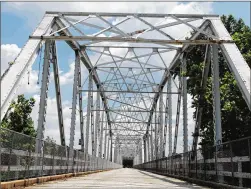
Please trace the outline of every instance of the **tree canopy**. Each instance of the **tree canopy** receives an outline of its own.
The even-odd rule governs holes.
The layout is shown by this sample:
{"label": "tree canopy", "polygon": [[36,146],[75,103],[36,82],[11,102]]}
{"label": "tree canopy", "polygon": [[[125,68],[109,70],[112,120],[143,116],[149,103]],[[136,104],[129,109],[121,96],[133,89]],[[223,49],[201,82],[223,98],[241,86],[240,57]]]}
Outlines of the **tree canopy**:
{"label": "tree canopy", "polygon": [[[220,86],[221,104],[222,133],[223,141],[228,141],[248,136],[251,136],[251,113],[237,85],[237,83],[229,69],[226,62],[220,50],[219,55]],[[214,145],[214,135],[213,112],[212,87],[212,82],[211,71],[209,71],[209,75],[204,97],[200,102],[198,96],[201,90],[200,85],[202,77],[203,64],[205,53],[205,45],[197,45],[187,54],[187,71],[186,75],[188,78],[187,82],[188,86],[188,91],[192,97],[192,107],[203,106],[202,120],[200,129],[201,145]],[[231,15],[227,16],[223,15],[221,18],[223,23],[235,42],[250,68],[251,66],[251,29],[244,23],[242,19],[237,20]],[[198,38],[203,39],[203,34]],[[194,112],[194,117],[195,119],[196,112]]]}
{"label": "tree canopy", "polygon": [[6,114],[1,123],[1,127],[5,128],[34,137],[36,136],[36,132],[34,128],[34,123],[31,117],[32,108],[34,107],[35,103],[35,99],[33,98],[26,99],[23,95],[18,95],[17,100],[12,102]]}

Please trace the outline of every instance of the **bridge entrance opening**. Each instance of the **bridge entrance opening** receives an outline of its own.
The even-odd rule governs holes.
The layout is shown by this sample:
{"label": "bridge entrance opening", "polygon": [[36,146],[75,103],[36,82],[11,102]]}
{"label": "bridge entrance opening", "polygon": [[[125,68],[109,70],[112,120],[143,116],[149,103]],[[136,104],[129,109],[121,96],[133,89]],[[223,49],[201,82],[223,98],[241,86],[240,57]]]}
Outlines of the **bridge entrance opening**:
{"label": "bridge entrance opening", "polygon": [[125,158],[123,160],[123,168],[132,168],[133,166],[133,159],[129,159]]}

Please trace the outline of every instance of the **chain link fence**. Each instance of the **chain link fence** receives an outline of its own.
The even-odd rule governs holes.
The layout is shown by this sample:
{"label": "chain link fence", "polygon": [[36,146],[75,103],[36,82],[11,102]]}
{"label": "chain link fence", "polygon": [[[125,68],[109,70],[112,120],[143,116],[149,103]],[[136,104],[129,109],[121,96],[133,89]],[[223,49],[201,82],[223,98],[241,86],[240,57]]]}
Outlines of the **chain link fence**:
{"label": "chain link fence", "polygon": [[58,145],[52,142],[43,141],[43,148],[42,153],[36,153],[35,149],[36,147],[36,138],[35,138],[3,128],[0,128],[0,153],[1,157],[0,162],[0,181],[6,181],[38,177],[41,176],[55,175],[69,173],[83,172],[87,171],[104,170],[120,168],[122,167],[122,165],[111,162],[105,159],[93,156],[79,150],[74,150],[74,154],[73,159],[68,159],[69,149],[67,146]]}
{"label": "chain link fence", "polygon": [[189,178],[220,183],[230,185],[244,187],[251,187],[251,137],[246,138],[225,143],[218,146],[208,147],[209,148],[204,147],[194,152],[191,151],[186,153],[178,154],[172,156],[143,163],[144,164],[135,165],[134,168],[141,169],[147,171],[163,174],[173,175],[178,176]]}

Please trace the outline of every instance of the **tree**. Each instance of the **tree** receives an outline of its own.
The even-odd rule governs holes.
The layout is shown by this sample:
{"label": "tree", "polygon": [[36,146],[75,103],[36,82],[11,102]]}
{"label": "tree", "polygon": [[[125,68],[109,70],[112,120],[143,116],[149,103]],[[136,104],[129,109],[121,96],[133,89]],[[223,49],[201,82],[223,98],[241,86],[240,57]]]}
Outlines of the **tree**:
{"label": "tree", "polygon": [[[219,52],[220,80],[221,108],[222,130],[223,142],[249,136],[251,136],[251,113],[247,106],[237,85],[237,83],[229,69],[225,60],[221,52]],[[214,134],[213,111],[212,88],[212,84],[211,71],[209,72],[209,76],[204,97],[200,102],[197,95],[201,92],[200,85],[202,74],[197,74],[202,72],[205,53],[205,45],[197,45],[187,54],[187,71],[186,75],[188,78],[187,82],[188,84],[188,91],[192,96],[192,106],[196,107],[199,105],[204,107],[203,112],[200,130],[201,144],[203,146],[210,146],[214,145]],[[249,66],[251,67],[251,31],[249,27],[245,25],[242,19],[237,20],[231,15],[227,16],[223,15],[221,18],[223,23],[235,42]],[[205,39],[204,35],[200,35],[198,39]],[[194,112],[194,117],[195,119],[196,112]]]}
{"label": "tree", "polygon": [[34,128],[34,123],[30,115],[35,104],[35,99],[33,98],[27,99],[22,95],[18,95],[17,100],[12,102],[6,114],[1,123],[1,127],[5,128],[21,133],[34,137],[36,136],[36,132]]}

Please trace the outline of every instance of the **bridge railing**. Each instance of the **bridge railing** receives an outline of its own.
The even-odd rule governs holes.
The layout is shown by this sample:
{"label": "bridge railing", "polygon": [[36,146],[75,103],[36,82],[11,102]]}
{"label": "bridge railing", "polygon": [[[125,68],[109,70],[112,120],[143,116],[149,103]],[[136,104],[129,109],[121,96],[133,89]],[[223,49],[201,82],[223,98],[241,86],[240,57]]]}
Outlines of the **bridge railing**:
{"label": "bridge railing", "polygon": [[53,142],[47,141],[43,141],[43,149],[41,153],[36,153],[35,151],[36,139],[32,137],[3,128],[0,128],[0,145],[1,149],[0,153],[1,157],[0,162],[0,181],[6,181],[38,177],[42,176],[81,172],[89,171],[102,170],[113,169],[122,167],[123,166],[98,157],[95,157],[79,150],[74,150],[74,157],[70,160],[68,157],[69,151],[68,147],[58,145]]}
{"label": "bridge railing", "polygon": [[184,178],[198,179],[198,180],[215,182],[230,185],[245,187],[251,187],[251,163],[250,159],[251,155],[251,137],[242,139],[225,143],[219,146],[215,146],[208,148],[199,149],[194,153],[190,152],[186,153],[178,154],[172,156],[143,163],[144,164],[135,165],[134,168],[141,169],[147,171],[168,175],[172,175],[177,177]]}

